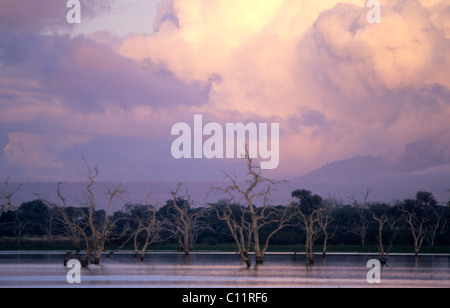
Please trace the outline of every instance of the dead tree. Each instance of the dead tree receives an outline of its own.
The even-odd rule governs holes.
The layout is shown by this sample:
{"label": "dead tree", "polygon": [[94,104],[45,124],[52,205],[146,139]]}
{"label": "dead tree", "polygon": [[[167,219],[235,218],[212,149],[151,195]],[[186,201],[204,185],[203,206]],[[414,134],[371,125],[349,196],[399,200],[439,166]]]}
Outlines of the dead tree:
{"label": "dead tree", "polygon": [[297,190],[292,193],[292,197],[297,199],[297,201],[292,203],[298,217],[306,233],[305,248],[305,252],[307,260],[311,264],[315,263],[314,250],[314,245],[322,233],[323,228],[321,223],[325,226],[324,222],[328,219],[330,214],[328,202],[324,202],[320,196],[314,195],[309,191],[305,190]]}
{"label": "dead tree", "polygon": [[369,210],[368,212],[369,206],[368,199],[370,195],[371,191],[367,190],[365,194],[362,202],[358,201],[356,197],[352,196],[350,197],[353,202],[354,210],[356,211],[356,215],[352,218],[350,222],[346,227],[347,231],[356,235],[360,238],[361,245],[364,252],[368,252],[367,241],[367,235],[371,222],[369,218]]}
{"label": "dead tree", "polygon": [[55,211],[52,209],[50,209],[49,212],[49,216],[45,223],[43,223],[39,224],[40,229],[45,233],[47,240],[48,243],[51,243],[53,239],[54,226],[55,216]]}
{"label": "dead tree", "polygon": [[[379,254],[379,259],[382,264],[386,264],[390,253],[393,247],[394,241],[400,228],[399,223],[399,217],[394,213],[392,209],[388,208],[382,208],[373,206],[370,210],[373,219],[378,225],[378,233],[376,237],[377,242],[377,246]],[[386,247],[384,240],[385,238],[388,242]]]}
{"label": "dead tree", "polygon": [[433,250],[435,245],[436,236],[439,234],[444,234],[447,226],[448,221],[444,215],[444,213],[440,213],[439,210],[436,206],[430,206],[429,211],[429,215],[430,223],[428,223],[424,229],[424,233],[425,241],[427,242],[429,249]]}
{"label": "dead tree", "polygon": [[264,247],[262,251],[264,256],[265,252],[267,251],[269,247],[270,241],[278,232],[287,227],[297,226],[298,225],[293,219],[296,214],[292,208],[290,204],[282,209],[273,208],[269,209],[273,212],[265,217],[265,223],[261,224],[261,228],[266,225],[273,224],[276,226],[268,236],[267,236]]}
{"label": "dead tree", "polygon": [[[59,210],[59,216],[57,216],[57,221],[63,226],[65,233],[73,243],[76,251],[76,257],[81,263],[83,267],[88,267],[89,264],[93,262],[92,258],[93,244],[91,239],[88,220],[87,219],[89,210],[86,208],[70,206],[68,205],[67,200],[62,193],[62,183],[58,183],[57,193],[60,203],[53,203],[46,200],[47,205]],[[81,252],[85,250],[85,255],[82,259]]]}
{"label": "dead tree", "polygon": [[335,220],[332,216],[334,209],[333,201],[330,197],[326,203],[325,202],[324,208],[320,216],[318,223],[321,229],[324,238],[323,241],[323,248],[322,253],[324,258],[325,256],[326,258],[328,241],[332,239],[335,235],[337,231],[337,227],[336,226],[332,232],[330,232],[329,227]]}
{"label": "dead tree", "polygon": [[92,245],[86,252],[89,260],[93,260],[93,264],[99,264],[101,256],[105,250],[105,243],[109,240],[111,240],[112,230],[116,225],[120,219],[112,221],[111,218],[112,210],[112,206],[116,198],[120,198],[125,192],[120,185],[114,188],[107,188],[107,193],[106,194],[108,198],[106,209],[100,213],[96,210],[97,206],[95,196],[93,190],[93,186],[95,185],[99,172],[98,168],[95,166],[93,173],[88,164],[87,165],[88,173],[88,182],[85,193],[85,203],[82,205],[88,209],[88,215],[86,216],[91,234],[92,240]]}
{"label": "dead tree", "polygon": [[16,209],[16,208],[13,204],[12,200],[15,194],[19,192],[22,186],[22,184],[17,185],[14,189],[10,187],[9,177],[7,177],[3,184],[3,189],[1,190],[0,197],[0,218],[3,214],[3,213],[7,211]]}
{"label": "dead tree", "polygon": [[19,210],[14,211],[14,232],[16,236],[16,241],[17,245],[20,245],[21,243],[24,232],[29,226],[33,225],[32,221],[23,218]]}
{"label": "dead tree", "polygon": [[414,200],[409,199],[404,201],[399,208],[403,215],[405,221],[414,239],[414,248],[415,256],[418,256],[426,236],[426,229],[432,217],[432,213],[436,207],[437,203],[432,194],[427,192],[418,192]]}
{"label": "dead tree", "polygon": [[[232,235],[238,247],[240,256],[249,268],[251,263],[248,257],[249,250],[253,248],[255,255],[256,263],[263,263],[265,253],[269,247],[269,243],[273,236],[282,229],[290,224],[293,215],[289,210],[289,206],[282,211],[277,210],[269,206],[271,194],[274,186],[286,182],[271,180],[262,176],[260,168],[253,165],[247,147],[246,152],[246,157],[247,173],[245,181],[240,182],[238,178],[225,173],[225,177],[231,184],[226,187],[212,187],[212,190],[227,196],[228,204],[226,207],[221,209],[216,207],[216,212],[220,220],[226,221]],[[268,235],[263,245],[260,236],[261,228],[274,223],[277,227]],[[256,203],[260,203],[259,208]]]}
{"label": "dead tree", "polygon": [[99,264],[101,256],[105,250],[105,246],[106,242],[112,240],[112,231],[117,224],[122,219],[111,219],[112,210],[112,206],[115,200],[125,193],[122,189],[120,185],[114,188],[107,188],[107,201],[105,210],[98,210],[97,203],[93,189],[96,182],[99,172],[96,166],[93,171],[86,162],[88,173],[88,181],[83,192],[84,196],[84,201],[76,206],[69,206],[67,200],[62,193],[62,183],[58,184],[57,194],[59,198],[59,204],[46,201],[47,204],[60,210],[60,215],[59,220],[64,226],[69,236],[77,249],[77,255],[83,250],[86,252],[84,258],[79,260],[85,268],[90,264]]}
{"label": "dead tree", "polygon": [[191,207],[192,202],[188,193],[184,196],[180,194],[180,191],[182,186],[180,183],[175,190],[170,190],[170,194],[172,195],[172,199],[168,201],[165,209],[166,211],[166,215],[164,223],[164,228],[176,239],[180,249],[188,256],[193,248],[194,249],[196,243],[199,235],[208,228],[207,224],[205,220],[209,213],[209,209],[205,208],[193,209]]}
{"label": "dead tree", "polygon": [[62,225],[65,234],[71,241],[75,247],[78,257],[82,250],[88,249],[90,245],[88,227],[85,219],[86,213],[86,208],[73,207],[68,204],[67,198],[63,195],[62,190],[63,183],[58,183],[57,188],[57,195],[59,199],[59,203],[55,203],[48,200],[43,201],[51,208],[55,209],[58,213],[55,218],[58,224]]}
{"label": "dead tree", "polygon": [[[404,219],[414,239],[414,254],[418,256],[423,243],[426,238],[428,232],[438,232],[433,223],[433,215],[437,214],[436,210],[437,204],[436,200],[432,194],[428,192],[419,191],[414,200],[409,199],[404,201],[400,206],[400,210],[403,214]],[[437,215],[438,219],[439,215]]]}
{"label": "dead tree", "polygon": [[214,206],[218,219],[226,222],[229,229],[238,249],[238,252],[241,258],[246,264],[249,269],[251,266],[251,261],[249,257],[249,252],[253,245],[253,239],[252,228],[248,218],[246,209],[242,206],[233,204],[231,200],[229,200],[226,206]]}
{"label": "dead tree", "polygon": [[[134,255],[136,259],[139,253],[140,255],[140,260],[144,262],[145,257],[148,247],[154,244],[163,240],[160,234],[163,229],[166,222],[163,218],[158,217],[156,208],[150,204],[149,200],[150,194],[146,199],[146,205],[134,207],[135,208],[131,210],[134,214],[134,219],[137,223],[137,228],[134,237]],[[140,249],[139,244],[138,239],[141,234],[145,234],[144,240]]]}
{"label": "dead tree", "polygon": [[401,210],[404,214],[404,218],[407,224],[414,239],[414,248],[415,256],[418,256],[424,239],[424,225],[428,220],[425,216],[418,217],[416,210],[418,206],[418,204],[414,202],[408,210],[405,206],[402,206]]}

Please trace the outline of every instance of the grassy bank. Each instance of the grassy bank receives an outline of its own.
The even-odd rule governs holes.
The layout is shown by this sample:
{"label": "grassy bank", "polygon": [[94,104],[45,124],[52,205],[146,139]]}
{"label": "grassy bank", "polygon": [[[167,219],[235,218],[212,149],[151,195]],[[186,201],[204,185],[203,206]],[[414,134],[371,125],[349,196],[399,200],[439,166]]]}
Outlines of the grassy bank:
{"label": "grassy bank", "polygon": [[[66,251],[75,250],[71,242],[67,240],[61,239],[54,240],[50,242],[44,239],[24,239],[18,244],[14,238],[0,238],[0,251],[37,250],[43,251],[48,250]],[[237,250],[235,244],[223,244],[210,245],[204,244],[198,244],[193,251],[207,251],[232,252]],[[362,253],[364,252],[360,246],[338,245],[329,245],[328,252],[341,253]],[[290,246],[276,245],[272,245],[267,252],[296,252],[300,253],[304,251],[304,247],[301,245]],[[430,249],[427,247],[423,247],[421,253],[425,254],[430,253],[441,253],[450,254],[450,246],[441,246]],[[177,251],[177,245],[173,244],[161,245],[150,247],[148,251]],[[393,248],[392,253],[413,253],[414,251],[412,246],[399,246]],[[377,253],[377,246],[369,246],[369,252],[373,253]],[[318,253],[322,252],[322,246],[316,246],[314,250]],[[130,245],[123,248],[123,250],[134,250],[133,246]],[[110,246],[106,250],[113,250],[118,247]]]}

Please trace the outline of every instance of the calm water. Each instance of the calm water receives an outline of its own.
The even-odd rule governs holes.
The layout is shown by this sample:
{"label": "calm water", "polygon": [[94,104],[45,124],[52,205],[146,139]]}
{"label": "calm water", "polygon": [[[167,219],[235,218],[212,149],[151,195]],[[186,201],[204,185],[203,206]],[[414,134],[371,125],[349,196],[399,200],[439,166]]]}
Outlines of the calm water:
{"label": "calm water", "polygon": [[382,271],[382,283],[376,286],[368,284],[366,277],[369,270],[366,266],[369,260],[377,257],[373,255],[330,255],[325,259],[318,255],[315,266],[307,266],[304,256],[298,256],[296,261],[288,254],[275,254],[267,255],[264,264],[250,269],[245,268],[236,254],[202,253],[192,255],[187,258],[183,255],[171,253],[148,253],[146,262],[135,262],[130,254],[124,253],[114,255],[112,259],[104,258],[100,266],[91,266],[87,269],[81,269],[81,285],[69,285],[66,280],[67,270],[63,265],[64,253],[56,253],[0,252],[0,287],[167,287],[199,288],[230,287],[294,287],[445,287],[450,288],[450,256],[422,256],[418,258],[407,255],[396,255],[391,257],[387,265]]}

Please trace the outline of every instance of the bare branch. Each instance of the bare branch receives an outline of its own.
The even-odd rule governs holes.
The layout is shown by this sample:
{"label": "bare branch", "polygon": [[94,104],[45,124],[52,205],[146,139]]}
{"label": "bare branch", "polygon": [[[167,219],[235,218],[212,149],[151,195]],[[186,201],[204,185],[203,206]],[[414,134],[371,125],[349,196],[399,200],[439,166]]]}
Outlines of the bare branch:
{"label": "bare branch", "polygon": [[169,215],[171,219],[167,219],[165,222],[165,227],[177,241],[180,248],[184,250],[185,255],[189,255],[191,249],[193,249],[197,240],[199,235],[208,228],[206,222],[202,221],[209,213],[209,209],[205,208],[201,208],[197,210],[192,210],[190,205],[194,204],[188,192],[184,195],[179,194],[183,184],[178,184],[175,190],[168,190],[172,196],[172,198],[169,203]]}
{"label": "bare branch", "polygon": [[[215,208],[218,218],[226,222],[235,241],[238,247],[240,256],[246,263],[249,268],[251,263],[248,257],[248,252],[251,246],[254,248],[257,263],[262,263],[269,243],[270,239],[286,225],[286,221],[275,218],[274,212],[267,213],[270,201],[270,194],[274,191],[273,187],[286,181],[277,181],[266,178],[261,174],[261,169],[253,164],[252,159],[249,154],[248,147],[246,145],[246,168],[247,174],[244,180],[238,182],[238,178],[225,173],[225,178],[230,184],[225,187],[211,187],[212,190],[229,196],[226,208]],[[260,236],[260,229],[264,226],[272,223],[279,223],[278,227],[271,233],[265,244],[261,249]],[[236,213],[239,208],[240,214]],[[261,204],[257,208],[257,203]]]}
{"label": "bare branch", "polygon": [[11,189],[10,186],[9,177],[7,177],[3,184],[3,188],[0,194],[0,217],[1,217],[3,213],[7,211],[16,209],[16,208],[13,204],[12,200],[15,194],[19,192],[22,187],[22,184],[18,184],[15,188]]}

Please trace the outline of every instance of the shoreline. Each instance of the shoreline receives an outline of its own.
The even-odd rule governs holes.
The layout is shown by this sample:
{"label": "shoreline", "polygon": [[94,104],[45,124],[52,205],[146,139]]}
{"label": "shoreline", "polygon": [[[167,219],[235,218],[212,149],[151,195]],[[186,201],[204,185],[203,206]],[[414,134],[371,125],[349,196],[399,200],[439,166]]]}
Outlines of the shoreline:
{"label": "shoreline", "polygon": [[[0,250],[0,256],[15,255],[64,255],[68,250]],[[230,251],[198,250],[190,253],[190,255],[238,255],[237,251]],[[367,253],[363,252],[328,252],[326,256],[378,256],[378,253],[370,252]],[[177,255],[184,256],[185,253],[171,250],[160,250],[156,251],[150,251],[146,252],[146,255]],[[437,256],[450,257],[450,253],[425,253],[420,253],[418,257],[425,256],[430,257]],[[295,254],[292,252],[266,252],[266,255],[284,255],[291,256]],[[398,256],[415,257],[415,253],[391,253],[390,257]],[[133,255],[135,251],[129,250],[124,250],[114,253],[114,255]],[[304,256],[306,252],[297,252],[296,256]],[[322,252],[316,252],[316,256],[321,256]],[[249,252],[249,255],[254,255],[254,252]],[[108,255],[108,250],[103,255]],[[84,250],[79,253],[83,254]]]}
{"label": "shoreline", "polygon": [[[10,252],[27,252],[31,253],[36,251],[41,252],[62,251],[67,252],[71,251],[75,252],[76,250],[70,242],[64,239],[56,239],[51,242],[41,239],[23,239],[19,245],[13,238],[2,238],[0,241],[0,253],[5,251]],[[362,255],[366,254],[371,255],[378,255],[378,247],[374,245],[367,246],[368,250],[364,252],[360,245],[349,245],[329,244],[327,248],[327,255],[337,254],[346,255],[344,254]],[[200,253],[228,253],[233,254],[237,252],[236,244],[230,243],[216,244],[214,245],[202,243],[196,245],[194,249],[191,250],[191,254]],[[295,254],[300,255],[305,254],[304,245],[275,245],[270,245],[266,254]],[[179,251],[177,244],[165,244],[163,245],[156,245],[148,248],[147,253],[185,253]],[[432,250],[427,246],[423,246],[419,255],[450,255],[450,246],[435,246]],[[414,250],[412,246],[394,246],[391,251],[390,255],[398,254],[401,255],[414,255]],[[134,252],[134,245],[127,245],[121,250],[114,253],[115,254]],[[322,255],[324,248],[320,245],[314,245],[314,252],[318,255]],[[117,245],[107,245],[104,253],[108,253],[117,249]],[[253,250],[248,253],[252,254]]]}

